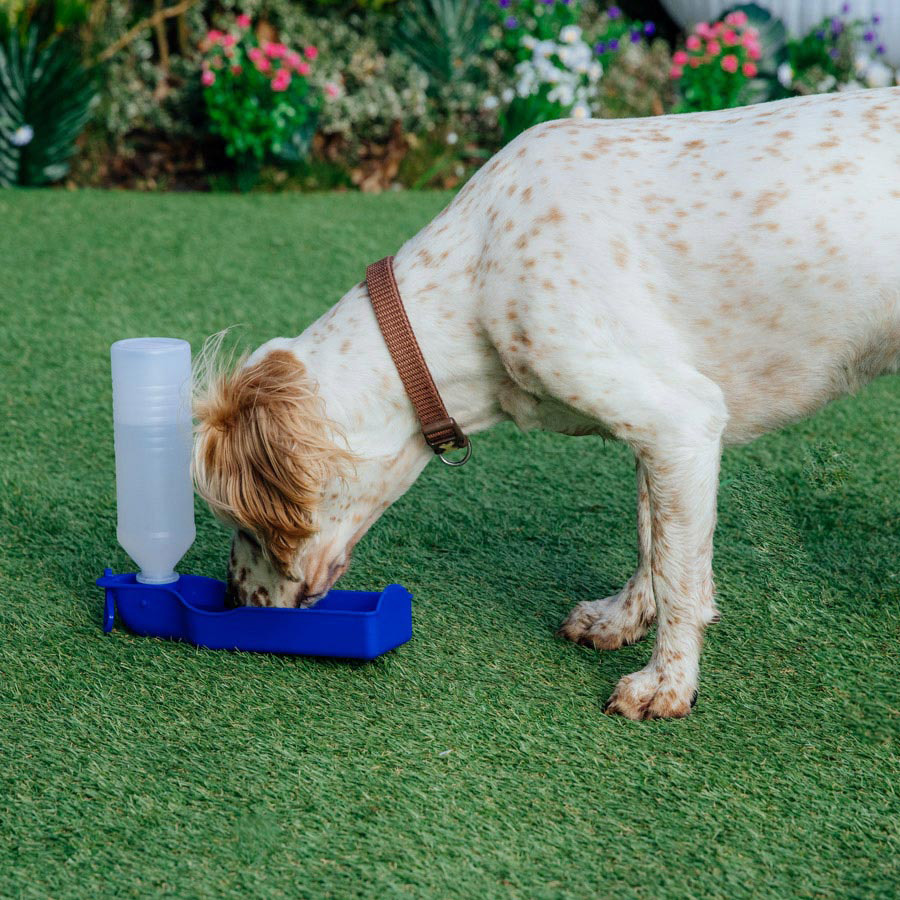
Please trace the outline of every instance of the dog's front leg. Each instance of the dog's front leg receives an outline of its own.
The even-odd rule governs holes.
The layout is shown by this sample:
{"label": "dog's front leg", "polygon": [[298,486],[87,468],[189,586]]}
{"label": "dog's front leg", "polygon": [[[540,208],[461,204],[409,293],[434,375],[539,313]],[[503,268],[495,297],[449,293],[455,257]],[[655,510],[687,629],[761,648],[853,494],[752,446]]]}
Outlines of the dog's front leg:
{"label": "dog's front leg", "polygon": [[637,571],[618,594],[599,600],[581,602],[574,607],[558,631],[561,636],[578,643],[609,650],[637,642],[645,636],[656,615],[651,572],[651,511],[649,487],[646,468],[638,456],[636,460],[637,480],[637,512],[639,556]]}
{"label": "dog's front leg", "polygon": [[725,417],[713,409],[696,406],[688,412],[675,432],[658,431],[658,438],[639,450],[647,475],[652,513],[651,573],[657,608],[658,630],[650,663],[643,669],[620,679],[605,709],[635,720],[687,716],[696,699],[700,654],[705,626],[719,618],[713,597],[712,548],[716,516],[716,498],[722,434]]}

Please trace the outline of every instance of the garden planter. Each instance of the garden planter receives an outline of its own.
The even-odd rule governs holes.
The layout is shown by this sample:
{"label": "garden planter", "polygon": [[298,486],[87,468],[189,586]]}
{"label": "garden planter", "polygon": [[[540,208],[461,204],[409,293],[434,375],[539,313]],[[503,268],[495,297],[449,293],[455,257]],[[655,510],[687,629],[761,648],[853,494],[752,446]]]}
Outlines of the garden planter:
{"label": "garden planter", "polygon": [[[839,13],[846,0],[757,0],[758,4],[783,21],[791,34],[796,35],[806,33],[826,16]],[[877,13],[883,18],[878,33],[887,50],[886,60],[893,65],[900,65],[900,4],[894,0],[851,0],[851,16],[867,20]],[[661,0],[662,4],[676,21],[683,27],[689,27],[701,21],[716,21],[722,13],[736,5],[735,0]]]}

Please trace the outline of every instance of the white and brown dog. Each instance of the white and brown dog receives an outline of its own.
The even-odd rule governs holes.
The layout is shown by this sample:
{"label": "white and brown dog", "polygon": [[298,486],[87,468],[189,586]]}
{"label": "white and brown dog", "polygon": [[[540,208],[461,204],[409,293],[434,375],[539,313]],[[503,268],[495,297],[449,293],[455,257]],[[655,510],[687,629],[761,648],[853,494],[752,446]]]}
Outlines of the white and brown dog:
{"label": "white and brown dog", "polygon": [[[395,273],[411,324],[449,412],[470,435],[503,420],[564,433],[612,435],[631,446],[637,459],[639,569],[618,595],[577,605],[561,628],[565,637],[608,650],[639,640],[656,620],[656,640],[648,666],[619,680],[606,709],[634,719],[687,716],[696,695],[703,632],[717,618],[711,565],[719,464],[723,443],[743,442],[809,414],[834,398],[900,366],[900,88],[792,100],[722,112],[639,120],[561,120],[534,127],[496,154],[439,216],[398,250]],[[269,340],[231,373],[202,374],[194,464],[198,487],[216,513],[235,528],[229,578],[235,602],[279,606],[309,605],[325,594],[347,567],[353,546],[387,507],[407,490],[432,457],[379,329],[363,283],[298,337]]]}

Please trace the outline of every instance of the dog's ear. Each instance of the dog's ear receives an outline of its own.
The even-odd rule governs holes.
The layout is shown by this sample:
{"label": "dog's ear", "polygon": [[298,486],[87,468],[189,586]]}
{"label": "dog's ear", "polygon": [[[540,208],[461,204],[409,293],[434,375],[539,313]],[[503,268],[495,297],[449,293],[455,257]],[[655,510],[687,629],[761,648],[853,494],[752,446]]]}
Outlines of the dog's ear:
{"label": "dog's ear", "polygon": [[194,480],[198,491],[218,516],[256,535],[277,568],[288,577],[294,577],[292,565],[301,542],[316,532],[316,511],[328,481],[344,475],[352,457],[340,443],[339,429],[325,417],[323,403],[299,359],[287,349],[274,349],[252,364],[240,363],[229,372],[215,372],[211,363],[201,355],[201,370],[195,373],[194,415],[197,423],[193,459]]}

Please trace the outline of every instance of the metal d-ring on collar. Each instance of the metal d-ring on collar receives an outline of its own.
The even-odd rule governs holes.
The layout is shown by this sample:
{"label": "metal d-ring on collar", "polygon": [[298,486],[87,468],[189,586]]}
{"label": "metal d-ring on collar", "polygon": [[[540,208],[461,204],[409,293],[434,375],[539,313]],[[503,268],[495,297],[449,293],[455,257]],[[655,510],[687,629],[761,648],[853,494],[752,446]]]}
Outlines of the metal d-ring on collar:
{"label": "metal d-ring on collar", "polygon": [[[471,457],[472,449],[470,440],[455,421],[448,413],[427,366],[404,308],[393,270],[393,257],[387,257],[367,267],[366,282],[370,298],[380,329],[407,393],[419,419],[425,441],[447,466],[456,467],[464,465]],[[446,452],[457,449],[466,451],[462,458],[454,460],[444,457]]]}

